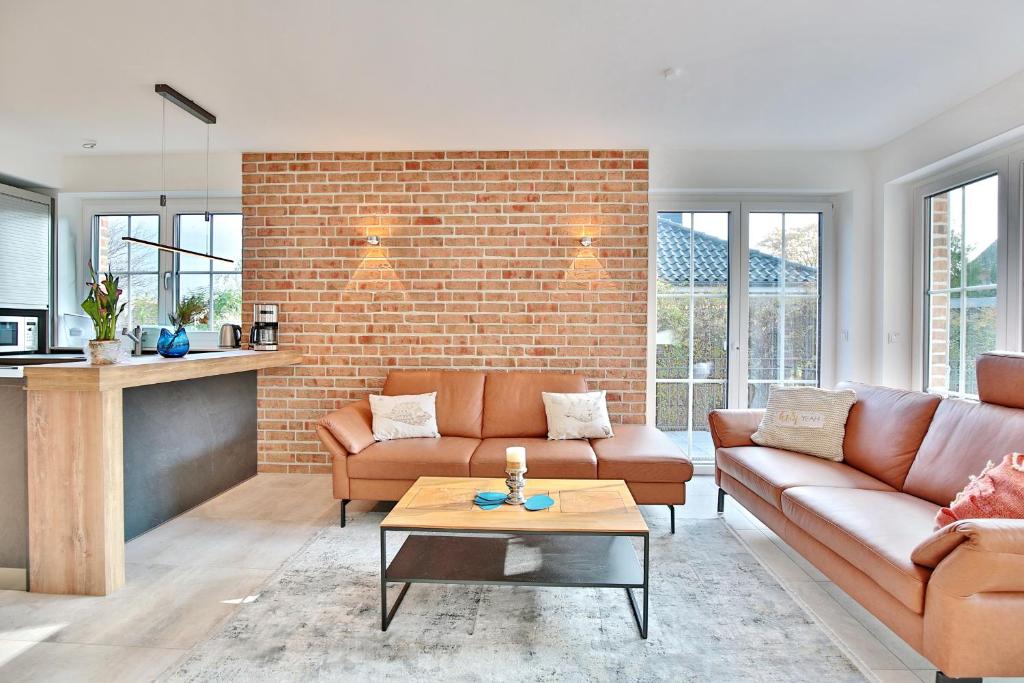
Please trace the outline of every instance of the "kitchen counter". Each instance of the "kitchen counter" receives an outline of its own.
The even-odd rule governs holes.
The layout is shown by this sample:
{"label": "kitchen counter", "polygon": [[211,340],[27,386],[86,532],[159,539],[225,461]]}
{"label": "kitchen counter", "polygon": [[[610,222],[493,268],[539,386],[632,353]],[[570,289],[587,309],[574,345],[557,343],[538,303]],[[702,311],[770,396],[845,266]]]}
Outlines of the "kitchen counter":
{"label": "kitchen counter", "polygon": [[82,362],[24,367],[27,407],[28,546],[28,588],[34,592],[106,596],[123,585],[125,542],[256,474],[257,446],[257,372],[303,363],[303,356],[295,351],[264,352],[232,350],[169,359],[158,356],[131,357],[116,365],[97,366]]}
{"label": "kitchen counter", "polygon": [[154,355],[132,356],[115,365],[99,366],[83,361],[26,367],[24,373],[28,390],[64,390],[99,391],[145,385],[300,364],[304,358],[299,352],[290,350],[271,352],[240,350],[191,354],[175,359]]}

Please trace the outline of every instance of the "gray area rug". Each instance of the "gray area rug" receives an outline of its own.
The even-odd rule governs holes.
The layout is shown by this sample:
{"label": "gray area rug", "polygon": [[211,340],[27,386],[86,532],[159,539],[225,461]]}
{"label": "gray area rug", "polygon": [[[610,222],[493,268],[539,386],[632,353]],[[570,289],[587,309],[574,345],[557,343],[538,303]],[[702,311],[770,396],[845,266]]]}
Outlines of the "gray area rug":
{"label": "gray area rug", "polygon": [[[174,681],[475,681],[491,679],[526,681],[866,681],[849,658],[733,534],[721,519],[680,520],[675,536],[668,534],[665,508],[652,508],[648,518],[651,529],[652,590],[649,640],[640,640],[624,590],[499,587],[413,584],[387,633],[380,632],[378,525],[384,513],[353,514],[347,528],[328,527],[288,561],[264,587],[256,600],[243,606],[214,636],[197,646],[168,678]],[[397,549],[401,535],[389,533],[389,550]],[[392,601],[401,587],[395,584],[390,591]]]}

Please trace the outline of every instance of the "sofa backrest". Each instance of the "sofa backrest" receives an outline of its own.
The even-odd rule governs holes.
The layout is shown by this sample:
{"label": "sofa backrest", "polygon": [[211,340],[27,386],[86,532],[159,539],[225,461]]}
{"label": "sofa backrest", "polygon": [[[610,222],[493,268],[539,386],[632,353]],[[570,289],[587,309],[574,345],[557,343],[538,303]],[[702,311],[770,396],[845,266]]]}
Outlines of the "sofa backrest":
{"label": "sofa backrest", "polygon": [[847,422],[843,446],[844,462],[898,489],[902,487],[941,400],[937,395],[850,382],[839,383],[837,388],[855,390],[858,399],[851,409]]}
{"label": "sofa backrest", "polygon": [[944,399],[937,409],[930,428],[907,475],[903,488],[904,492],[940,505],[948,505],[969,481],[970,476],[979,474],[988,461],[999,462],[1006,453],[1024,450],[1024,410],[958,399]]}
{"label": "sofa backrest", "polygon": [[391,370],[382,391],[383,395],[401,395],[437,392],[436,406],[438,429],[441,435],[480,438],[483,418],[485,373],[472,371],[417,370]]}
{"label": "sofa backrest", "polygon": [[482,438],[503,437],[546,437],[548,432],[546,414],[541,394],[545,392],[566,393],[587,391],[586,381],[581,375],[545,372],[492,372],[487,374],[484,390]]}
{"label": "sofa backrest", "polygon": [[[981,355],[976,362],[976,374],[980,401],[987,403],[1024,410],[1024,354],[1013,352],[990,352]],[[1024,450],[1023,444],[1020,450]]]}
{"label": "sofa backrest", "polygon": [[940,405],[903,486],[903,491],[941,505],[947,505],[969,481],[970,476],[979,474],[989,461],[997,463],[1009,452],[1024,452],[1024,353],[991,352],[980,355],[976,363],[976,374],[980,403],[955,399],[944,399]]}

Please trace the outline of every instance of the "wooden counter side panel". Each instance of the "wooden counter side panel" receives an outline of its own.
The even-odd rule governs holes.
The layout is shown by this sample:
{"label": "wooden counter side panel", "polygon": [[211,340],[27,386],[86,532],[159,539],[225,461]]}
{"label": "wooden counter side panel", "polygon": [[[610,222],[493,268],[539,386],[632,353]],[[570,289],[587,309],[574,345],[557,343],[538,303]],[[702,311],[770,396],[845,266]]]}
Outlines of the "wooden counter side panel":
{"label": "wooden counter side panel", "polygon": [[122,397],[120,389],[96,393],[75,391],[28,391],[28,490],[30,527],[29,532],[29,589],[34,592],[69,594],[107,595],[124,584],[124,519],[122,493]]}

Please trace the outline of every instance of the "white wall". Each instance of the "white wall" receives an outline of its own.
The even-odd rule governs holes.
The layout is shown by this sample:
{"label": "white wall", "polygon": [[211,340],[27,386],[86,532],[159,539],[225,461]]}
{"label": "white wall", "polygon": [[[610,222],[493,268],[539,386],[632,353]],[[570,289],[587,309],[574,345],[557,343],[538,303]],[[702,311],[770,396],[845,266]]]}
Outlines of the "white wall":
{"label": "white wall", "polygon": [[925,178],[947,169],[951,170],[1014,144],[1024,138],[1024,71],[1014,76],[928,121],[869,153],[872,177],[874,249],[869,260],[860,262],[865,269],[870,268],[875,282],[879,283],[872,308],[879,333],[873,341],[872,355],[874,359],[873,376],[878,383],[914,389],[914,352],[914,240],[916,227],[913,220],[914,188]]}
{"label": "white wall", "polygon": [[872,254],[872,206],[870,169],[867,156],[859,152],[825,151],[722,151],[678,150],[653,148],[650,157],[650,186],[653,194],[682,191],[708,197],[764,195],[791,197],[805,195],[829,197],[834,205],[834,226],[836,238],[835,309],[835,377],[840,380],[872,381],[871,345],[876,335],[871,307],[872,275],[862,267]]}

